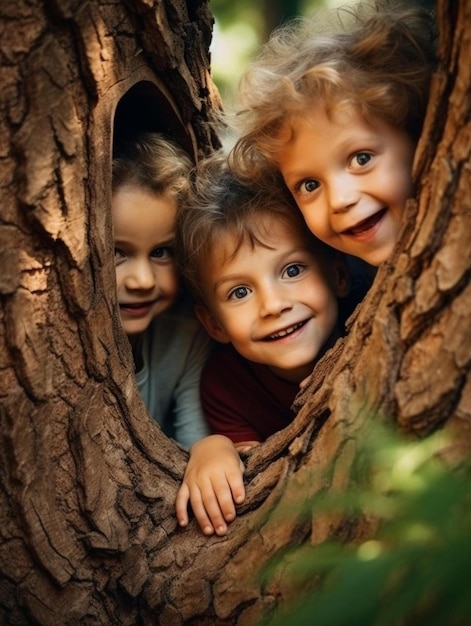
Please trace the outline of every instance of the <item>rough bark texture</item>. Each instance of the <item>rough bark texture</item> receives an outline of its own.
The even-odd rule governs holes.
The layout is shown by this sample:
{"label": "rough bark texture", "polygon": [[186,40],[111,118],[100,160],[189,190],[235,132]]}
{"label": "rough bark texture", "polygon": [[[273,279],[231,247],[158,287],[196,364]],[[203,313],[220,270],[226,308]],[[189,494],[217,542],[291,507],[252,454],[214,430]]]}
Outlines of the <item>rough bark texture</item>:
{"label": "rough bark texture", "polygon": [[395,420],[403,428],[423,436],[444,424],[464,448],[469,438],[471,410],[470,349],[471,271],[469,173],[470,120],[471,0],[443,0],[439,5],[442,62],[433,85],[430,110],[415,167],[420,187],[419,202],[411,204],[402,243],[391,263],[380,269],[378,279],[354,319],[350,335],[322,360],[300,402],[303,406],[293,424],[253,452],[247,460],[247,499],[226,538],[205,538],[194,525],[183,532],[177,528],[172,507],[184,469],[186,454],[164,437],[145,411],[134,383],[129,347],[117,320],[109,208],[110,156],[114,135],[141,124],[172,132],[196,156],[219,144],[213,126],[218,100],[207,71],[211,18],[205,1],[124,0],[113,2],[9,0],[0,6],[1,93],[0,98],[0,262],[0,622],[6,624],[74,624],[249,625],[290,596],[289,581],[282,575],[266,586],[256,576],[259,566],[282,547],[321,540],[335,533],[347,539],[368,536],[368,525],[326,516],[272,523],[268,514],[286,508],[293,499],[350,484],[357,451],[356,441],[371,419]]}

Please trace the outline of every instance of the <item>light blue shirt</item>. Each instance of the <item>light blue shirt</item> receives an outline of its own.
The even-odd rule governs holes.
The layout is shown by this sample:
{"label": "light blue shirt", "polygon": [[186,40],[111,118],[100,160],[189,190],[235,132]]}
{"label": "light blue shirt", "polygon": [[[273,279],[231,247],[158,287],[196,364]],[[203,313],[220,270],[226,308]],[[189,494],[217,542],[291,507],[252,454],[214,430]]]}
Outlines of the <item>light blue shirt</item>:
{"label": "light blue shirt", "polygon": [[213,344],[204,329],[195,318],[187,314],[176,311],[162,314],[156,317],[145,332],[137,339],[135,349],[141,351],[143,366],[136,374],[136,382],[143,400],[151,416],[159,424],[166,435],[173,438],[187,449],[195,442],[210,433],[202,412],[200,400],[200,379],[201,371]]}

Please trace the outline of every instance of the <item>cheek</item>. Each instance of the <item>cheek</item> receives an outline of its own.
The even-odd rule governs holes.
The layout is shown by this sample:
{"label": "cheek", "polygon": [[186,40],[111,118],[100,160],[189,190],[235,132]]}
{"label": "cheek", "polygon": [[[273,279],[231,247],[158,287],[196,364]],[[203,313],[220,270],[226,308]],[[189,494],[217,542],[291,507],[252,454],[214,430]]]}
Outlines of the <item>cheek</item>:
{"label": "cheek", "polygon": [[176,296],[179,290],[181,282],[179,275],[175,267],[169,268],[164,277],[164,281],[165,289],[170,296]]}
{"label": "cheek", "polygon": [[117,289],[118,293],[123,287],[123,286],[125,279],[125,269],[123,265],[120,266],[115,268],[116,281]]}
{"label": "cheek", "polygon": [[401,201],[402,199],[403,210],[406,200],[414,196],[414,190],[412,178],[410,170],[404,170],[402,177],[402,196]]}
{"label": "cheek", "polygon": [[331,234],[329,226],[325,219],[323,219],[319,211],[312,210],[306,209],[308,210],[300,210],[303,216],[306,224],[310,231],[318,238],[323,241],[328,241]]}
{"label": "cheek", "polygon": [[385,181],[384,189],[389,189],[389,195],[384,194],[383,198],[385,203],[389,205],[391,219],[397,229],[402,222],[407,200],[413,197],[414,193],[411,177],[404,171],[388,181]]}
{"label": "cheek", "polygon": [[333,276],[326,276],[321,281],[320,277],[316,282],[312,284],[309,290],[312,295],[311,306],[312,310],[318,314],[319,318],[323,320],[323,324],[327,327],[333,327],[337,320],[339,312],[338,307],[338,300],[336,294],[335,296],[336,289]]}
{"label": "cheek", "polygon": [[314,293],[317,293],[317,309],[325,312],[327,317],[335,317],[337,313],[337,299],[333,293],[334,288],[329,287],[324,283],[318,283],[317,287]]}
{"label": "cheek", "polygon": [[241,341],[245,341],[247,333],[247,316],[239,309],[237,312],[233,310],[229,311],[225,310],[219,310],[217,314],[219,323],[226,333],[231,337],[231,341],[236,343]]}
{"label": "cheek", "polygon": [[167,265],[162,267],[156,268],[154,276],[156,285],[162,297],[173,298],[177,296],[181,284],[180,277],[174,265]]}
{"label": "cheek", "polygon": [[174,296],[176,296],[180,288],[181,283],[180,276],[175,268],[171,276],[171,285],[172,291]]}
{"label": "cheek", "polygon": [[337,323],[339,316],[339,310],[337,298],[330,298],[327,307],[327,322],[329,334],[333,331]]}
{"label": "cheek", "polygon": [[399,204],[404,204],[407,199],[413,196],[412,165],[409,158],[404,157],[402,158],[391,159],[389,166],[385,168],[383,179],[379,181],[380,189],[389,189],[393,201]]}

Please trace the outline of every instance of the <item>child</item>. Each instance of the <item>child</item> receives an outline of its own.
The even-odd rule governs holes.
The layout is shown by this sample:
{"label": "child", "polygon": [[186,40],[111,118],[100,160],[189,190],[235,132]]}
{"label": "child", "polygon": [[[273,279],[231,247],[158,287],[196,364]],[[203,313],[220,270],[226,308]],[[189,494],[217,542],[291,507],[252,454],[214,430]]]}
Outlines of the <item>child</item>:
{"label": "child", "polygon": [[337,31],[331,34],[318,13],[316,20],[298,21],[276,31],[242,79],[240,90],[241,109],[235,119],[240,135],[231,154],[233,165],[239,174],[263,181],[269,172],[277,171],[293,196],[311,231],[328,245],[377,266],[389,258],[397,240],[407,199],[413,195],[411,169],[415,148],[421,132],[435,59],[435,29],[431,13],[408,3],[386,0],[378,0],[343,10],[351,19],[338,20]]}
{"label": "child", "polygon": [[200,374],[210,347],[210,340],[202,327],[185,308],[178,274],[174,260],[174,230],[178,207],[188,186],[189,172],[193,166],[187,154],[173,143],[157,134],[146,134],[128,146],[112,162],[112,213],[114,237],[117,290],[122,325],[130,341],[134,358],[136,382],[147,409],[168,436],[173,437],[186,448],[209,432],[202,413],[199,397],[199,384]]}
{"label": "child", "polygon": [[[187,505],[190,498],[196,518],[205,532],[212,532],[207,520],[218,516],[217,501],[224,497],[229,510],[229,521],[234,515],[230,481],[225,481],[214,460],[220,446],[227,450],[227,465],[236,473],[238,464],[221,434],[231,440],[238,452],[248,450],[292,422],[295,416],[291,408],[301,381],[311,373],[315,363],[341,334],[338,298],[348,295],[349,283],[347,269],[341,255],[313,237],[299,213],[293,209],[292,197],[282,188],[260,194],[256,189],[239,181],[228,168],[224,168],[222,159],[216,156],[200,165],[189,206],[182,209],[177,220],[176,237],[177,262],[196,300],[196,314],[210,336],[225,346],[211,355],[203,371],[201,385],[203,410],[213,432],[220,436],[202,441],[192,448],[190,462],[177,501],[177,515],[182,526],[187,523]],[[210,505],[214,513],[208,515]]]}

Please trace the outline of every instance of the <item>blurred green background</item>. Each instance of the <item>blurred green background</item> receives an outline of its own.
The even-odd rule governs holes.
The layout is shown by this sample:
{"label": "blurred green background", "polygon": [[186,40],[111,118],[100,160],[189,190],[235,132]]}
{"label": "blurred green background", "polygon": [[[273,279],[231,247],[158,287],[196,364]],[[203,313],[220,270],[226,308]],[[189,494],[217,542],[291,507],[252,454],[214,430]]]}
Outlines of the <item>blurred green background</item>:
{"label": "blurred green background", "polygon": [[[213,78],[220,92],[225,108],[230,108],[234,100],[239,80],[244,68],[257,52],[273,29],[296,16],[308,16],[318,9],[333,8],[354,3],[354,0],[260,0],[256,3],[251,0],[210,0],[209,7],[215,19],[211,49],[211,66]],[[422,6],[431,11],[435,5],[435,0],[405,0],[406,4]]]}
{"label": "blurred green background", "polygon": [[241,74],[245,66],[254,55],[273,29],[289,19],[301,15],[309,15],[314,10],[321,7],[331,7],[346,3],[350,0],[262,0],[256,3],[251,0],[210,0],[209,5],[215,19],[211,49],[211,65],[213,78],[220,92],[224,105],[229,106],[233,101]]}

